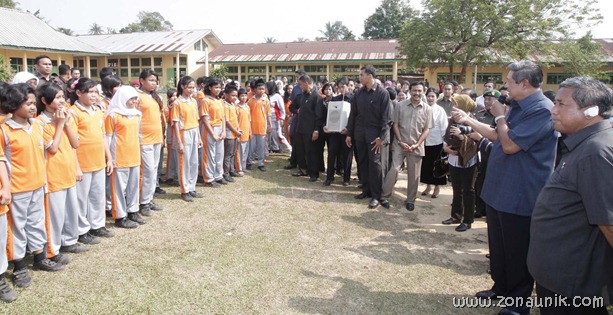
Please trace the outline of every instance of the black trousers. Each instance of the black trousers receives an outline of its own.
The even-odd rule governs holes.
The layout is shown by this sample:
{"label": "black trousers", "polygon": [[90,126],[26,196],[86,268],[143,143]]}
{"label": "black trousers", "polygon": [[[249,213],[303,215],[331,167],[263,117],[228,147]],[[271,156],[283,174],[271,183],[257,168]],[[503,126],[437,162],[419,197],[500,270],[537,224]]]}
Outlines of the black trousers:
{"label": "black trousers", "polygon": [[475,184],[475,213],[478,213],[482,215],[482,216],[486,215],[486,205],[485,203],[480,197],[484,183],[485,175],[485,168],[479,167],[478,167],[476,172],[477,174]]}
{"label": "black trousers", "polygon": [[450,166],[450,172],[452,184],[453,194],[451,214],[451,217],[461,219],[463,218],[463,223],[472,224],[474,220],[475,204],[475,188],[476,170],[477,166],[473,165],[472,167],[465,168],[461,168]]}
{"label": "black trousers", "polygon": [[[297,154],[299,168],[304,171],[305,169],[308,175],[312,178],[319,178],[319,160],[318,155],[317,142],[312,140],[312,134],[297,134],[300,138],[300,144],[299,146],[301,149],[298,156]],[[302,158],[299,156],[302,155]]]}
{"label": "black trousers", "polygon": [[388,149],[387,146],[383,146],[380,153],[376,154],[373,152],[374,145],[365,141],[355,140],[355,150],[356,158],[360,175],[361,176],[360,181],[362,185],[362,193],[369,195],[377,199],[381,199],[381,195],[383,182],[383,164],[381,152]]}
{"label": "black trousers", "polygon": [[[560,295],[544,287],[537,283],[536,286],[536,291],[539,303],[543,303],[539,305],[540,314],[543,315],[607,315],[608,312],[605,306],[597,307],[597,308],[585,306],[573,307],[573,297],[567,297],[565,300],[566,306],[553,307],[556,305],[544,304],[545,299],[550,297],[552,301],[560,300]],[[574,303],[581,303],[581,299],[577,299]],[[593,299],[589,299],[593,303]]]}
{"label": "black trousers", "polygon": [[317,159],[318,171],[323,172],[325,172],[325,167],[326,167],[324,159],[324,153],[328,135],[324,133],[320,133],[318,138],[314,143],[314,147],[316,154]]}
{"label": "black trousers", "polygon": [[[488,237],[490,256],[491,277],[494,282],[493,290],[499,295],[513,298],[522,297],[525,302],[531,295],[534,284],[534,280],[530,274],[527,267],[527,257],[530,235],[530,223],[531,217],[517,215],[499,211],[488,205],[486,206],[488,230]],[[530,310],[526,307],[516,307],[509,307],[509,309],[517,312],[524,313]]]}
{"label": "black trousers", "polygon": [[339,133],[333,133],[328,135],[328,145],[327,168],[327,179],[332,180],[334,177],[335,171],[339,169],[343,170],[343,182],[349,182],[350,180],[353,155],[353,150],[347,146],[345,142],[346,136]]}

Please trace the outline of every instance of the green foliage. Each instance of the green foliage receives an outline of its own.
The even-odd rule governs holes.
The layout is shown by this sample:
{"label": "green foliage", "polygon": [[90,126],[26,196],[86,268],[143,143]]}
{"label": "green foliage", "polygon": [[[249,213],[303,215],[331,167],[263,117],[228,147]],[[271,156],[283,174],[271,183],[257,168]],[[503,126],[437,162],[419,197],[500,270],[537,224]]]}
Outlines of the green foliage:
{"label": "green foliage", "polygon": [[10,0],[0,0],[0,7],[12,9],[16,9],[18,2],[17,2]]}
{"label": "green foliage", "polygon": [[404,26],[399,39],[401,53],[407,57],[406,62],[408,67],[418,67],[427,66],[435,68],[443,64],[449,67],[449,71],[452,76],[457,65],[461,67],[461,82],[468,66],[528,58],[536,52],[543,56],[551,52],[547,44],[552,40],[573,35],[572,30],[581,25],[590,25],[603,19],[593,7],[595,0],[580,2],[571,2],[563,0],[424,0],[424,10],[422,14],[412,16]]}
{"label": "green foliage", "polygon": [[87,32],[91,35],[99,35],[104,34],[104,31],[102,26],[96,23],[92,23],[94,24],[90,25],[89,32]]}
{"label": "green foliage", "polygon": [[4,61],[5,56],[0,55],[0,81],[7,82],[14,76],[15,72],[10,66],[7,61],[6,65]]}
{"label": "green foliage", "polygon": [[74,35],[74,31],[68,28],[60,27],[59,28],[58,26],[57,31],[65,34],[70,36]]}
{"label": "green foliage", "polygon": [[275,43],[277,40],[273,37],[265,37],[265,43]]}
{"label": "green foliage", "polygon": [[316,40],[319,41],[328,41],[351,40],[355,40],[355,35],[340,21],[336,21],[333,23],[328,21],[325,25],[325,30],[320,30],[323,36],[324,37],[317,37]]}
{"label": "green foliage", "polygon": [[209,76],[211,77],[215,77],[223,81],[225,81],[227,78],[228,69],[227,68],[225,65],[217,65],[210,71]]}
{"label": "green foliage", "polygon": [[578,39],[564,39],[557,47],[557,56],[561,63],[567,70],[567,72],[575,76],[589,76],[598,79],[607,79],[608,75],[604,72],[600,70],[606,64],[601,61],[605,55],[600,44],[594,41],[591,32]]}
{"label": "green foliage", "polygon": [[170,31],[173,29],[173,25],[168,21],[158,12],[140,11],[137,16],[137,21],[130,24],[119,31],[121,33],[143,32],[166,31]]}
{"label": "green foliage", "polygon": [[364,24],[364,30],[362,37],[366,39],[390,39],[399,37],[404,23],[414,14],[413,10],[402,0],[382,0],[381,5],[376,9],[374,13],[367,18]]}

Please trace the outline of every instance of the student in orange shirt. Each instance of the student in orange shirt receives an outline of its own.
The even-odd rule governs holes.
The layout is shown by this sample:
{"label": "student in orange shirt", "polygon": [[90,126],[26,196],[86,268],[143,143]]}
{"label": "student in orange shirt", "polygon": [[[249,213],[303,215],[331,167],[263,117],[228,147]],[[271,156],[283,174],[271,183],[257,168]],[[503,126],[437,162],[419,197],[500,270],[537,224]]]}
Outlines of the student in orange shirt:
{"label": "student in orange shirt", "polygon": [[171,116],[173,121],[173,127],[179,155],[178,164],[178,169],[179,179],[181,186],[181,199],[187,202],[193,202],[193,198],[203,198],[202,194],[196,192],[195,189],[198,173],[198,148],[202,147],[202,143],[198,126],[198,109],[196,101],[192,96],[194,94],[195,82],[193,78],[189,76],[185,76],[178,82],[177,91],[179,95],[176,104],[172,106]]}
{"label": "student in orange shirt", "polygon": [[145,220],[140,217],[138,204],[139,198],[139,184],[141,165],[140,145],[141,131],[141,113],[136,107],[139,100],[139,94],[132,86],[122,86],[112,98],[105,120],[105,126],[106,136],[112,157],[114,169],[107,184],[107,199],[111,200],[112,212],[116,227],[125,228],[136,228],[140,224],[144,224]]}
{"label": "student in orange shirt", "polygon": [[34,89],[23,83],[10,87],[6,92],[1,105],[4,111],[13,114],[12,118],[8,119],[0,127],[1,132],[0,141],[2,152],[7,152],[6,157],[10,166],[11,203],[8,214],[8,233],[7,258],[14,263],[13,280],[16,286],[26,288],[32,283],[26,263],[23,259],[27,248],[34,254],[34,268],[47,271],[56,271],[63,270],[64,265],[47,258],[44,248],[47,243],[47,235],[45,229],[44,196],[44,187],[46,183],[46,175],[44,153],[43,126],[33,118],[36,113],[36,102]]}
{"label": "student in orange shirt", "polygon": [[203,170],[205,185],[212,187],[218,187],[222,184],[227,186],[228,182],[223,177],[224,140],[226,135],[225,124],[225,111],[223,103],[219,98],[222,89],[220,80],[216,78],[209,78],[206,83],[204,92],[206,96],[205,100],[201,103],[200,120],[204,130],[202,134],[203,144]]}
{"label": "student in orange shirt", "polygon": [[116,92],[122,85],[122,81],[118,77],[110,75],[102,79],[101,83],[102,93],[100,101],[96,104],[105,114],[108,107],[113,96]]}
{"label": "student in orange shirt", "polygon": [[266,171],[264,164],[266,143],[265,145],[265,135],[271,132],[272,122],[270,118],[271,112],[268,99],[265,94],[266,89],[264,81],[261,79],[257,79],[254,84],[254,97],[248,100],[248,104],[251,114],[251,126],[252,136],[250,142],[249,156],[246,168],[249,170],[257,157],[258,163],[258,169],[261,171]]}
{"label": "student in orange shirt", "polygon": [[237,112],[239,124],[239,131],[242,132],[241,136],[238,138],[236,160],[236,170],[240,176],[244,175],[244,171],[246,167],[249,149],[249,145],[251,136],[251,112],[249,106],[247,105],[248,95],[247,91],[242,88],[238,90],[238,99]]}
{"label": "student in orange shirt", "polygon": [[37,103],[38,120],[42,123],[44,132],[43,136],[46,153],[47,184],[48,192],[45,202],[48,240],[47,249],[47,257],[55,261],[64,264],[69,262],[68,256],[61,255],[60,251],[65,252],[80,253],[89,249],[78,244],[78,216],[79,212],[76,185],[77,179],[81,178],[82,174],[77,174],[75,149],[79,146],[76,123],[65,106],[64,92],[58,85],[48,83],[38,88]]}
{"label": "student in orange shirt", "polygon": [[167,124],[166,132],[167,150],[168,152],[166,168],[166,179],[165,183],[169,185],[173,184],[176,173],[178,158],[177,146],[176,145],[174,130],[172,127],[173,120],[171,115],[173,106],[176,104],[177,96],[177,88],[171,88],[167,90],[167,105],[165,109],[166,120]]}
{"label": "student in orange shirt", "polygon": [[[8,83],[0,81],[0,105],[2,102],[3,97],[4,99],[4,94],[6,91],[10,86]],[[8,118],[10,118],[11,114],[5,113],[0,106],[0,124],[4,123],[4,121]]]}
{"label": "student in orange shirt", "polygon": [[75,120],[80,141],[77,151],[77,159],[78,163],[77,172],[83,172],[82,180],[77,182],[77,194],[79,205],[79,242],[86,244],[96,244],[101,241],[96,237],[112,237],[113,233],[107,230],[105,226],[105,193],[106,175],[110,175],[113,170],[112,159],[104,133],[104,113],[95,105],[98,97],[98,90],[96,84],[93,80],[81,77],[75,87],[75,98],[74,105],[69,109]]}
{"label": "student in orange shirt", "polygon": [[[8,262],[6,249],[8,235],[7,231],[8,229],[7,214],[9,210],[8,206],[11,202],[10,182],[5,158],[3,149],[0,145],[0,250],[0,275],[4,275],[8,268]],[[3,276],[0,276],[0,300],[9,303],[17,299],[18,296],[16,292],[4,281]],[[10,85],[0,81],[0,109],[4,114],[1,104],[5,99],[5,93]],[[3,114],[2,119],[6,118]]]}
{"label": "student in orange shirt", "polygon": [[224,179],[229,182],[234,182],[233,177],[241,176],[236,171],[236,155],[238,138],[243,134],[239,127],[238,116],[238,109],[236,105],[236,102],[238,98],[238,88],[235,84],[231,83],[226,85],[224,92],[224,99],[223,101],[225,112],[226,137],[224,141],[224,146],[223,175]]}
{"label": "student in orange shirt", "polygon": [[141,177],[140,213],[144,216],[152,216],[151,210],[162,210],[162,207],[153,202],[154,194],[156,190],[158,179],[157,173],[162,145],[164,141],[164,118],[162,114],[163,104],[162,100],[157,93],[158,83],[159,79],[157,73],[150,69],[144,69],[139,77],[140,85],[139,96],[140,100],[138,108],[142,114],[142,137],[140,150],[141,158]]}

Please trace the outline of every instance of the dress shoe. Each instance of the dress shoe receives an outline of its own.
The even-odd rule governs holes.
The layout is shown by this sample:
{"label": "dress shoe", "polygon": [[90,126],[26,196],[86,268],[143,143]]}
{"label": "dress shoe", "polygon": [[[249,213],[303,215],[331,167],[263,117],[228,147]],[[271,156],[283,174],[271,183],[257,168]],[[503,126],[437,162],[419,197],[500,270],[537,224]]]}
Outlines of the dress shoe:
{"label": "dress shoe", "polygon": [[389,209],[390,207],[390,202],[386,199],[384,199],[380,201],[380,203],[384,208]]}
{"label": "dress shoe", "polygon": [[350,182],[348,181],[344,181],[343,183],[343,187],[344,186],[346,187],[350,185]]}
{"label": "dress shoe", "polygon": [[289,164],[289,165],[284,166],[284,169],[288,170],[298,168],[296,167],[298,166],[294,165]]}
{"label": "dress shoe", "polygon": [[310,177],[309,180],[309,182],[314,182],[318,180],[318,177]]}
{"label": "dress shoe", "polygon": [[471,224],[463,223],[462,223],[456,227],[455,230],[455,231],[459,232],[463,232],[471,228]]}
{"label": "dress shoe", "polygon": [[379,201],[375,198],[372,198],[368,206],[369,209],[373,209],[377,207],[379,205]]}
{"label": "dress shoe", "polygon": [[292,176],[299,177],[303,176],[307,176],[309,175],[304,172],[300,171],[297,172],[292,174]]}
{"label": "dress shoe", "polygon": [[431,198],[435,199],[433,198],[438,198],[438,194],[433,194],[432,193]]}
{"label": "dress shoe", "polygon": [[442,224],[447,225],[455,224],[459,224],[461,222],[460,219],[454,218],[450,218],[448,219],[447,219],[443,221],[442,220]]}
{"label": "dress shoe", "polygon": [[370,196],[364,193],[360,193],[362,194],[359,194],[353,197],[356,199],[360,200],[370,197]]}
{"label": "dress shoe", "polygon": [[405,207],[408,211],[412,211],[416,208],[415,207],[413,203],[406,203]]}
{"label": "dress shoe", "polygon": [[326,179],[323,184],[323,186],[330,186],[333,180],[334,179]]}
{"label": "dress shoe", "polygon": [[363,187],[363,184],[358,184],[357,188],[360,189],[364,188]]}
{"label": "dress shoe", "polygon": [[496,292],[490,289],[491,290],[486,290],[477,292],[475,295],[477,298],[484,299],[496,299],[498,295]]}

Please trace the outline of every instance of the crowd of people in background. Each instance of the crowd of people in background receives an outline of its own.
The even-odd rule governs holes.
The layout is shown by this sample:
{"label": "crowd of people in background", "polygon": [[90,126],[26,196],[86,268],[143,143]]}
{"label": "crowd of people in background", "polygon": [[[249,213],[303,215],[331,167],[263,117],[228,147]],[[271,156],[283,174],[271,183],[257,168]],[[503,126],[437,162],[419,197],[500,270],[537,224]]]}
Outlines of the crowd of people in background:
{"label": "crowd of people in background", "polygon": [[[0,82],[0,248],[0,274],[7,270],[9,260],[13,265],[12,278],[15,285],[24,288],[32,283],[24,257],[31,252],[36,270],[58,271],[71,261],[67,253],[81,253],[115,233],[106,228],[106,218],[113,217],[115,228],[136,228],[161,207],[153,201],[156,194],[165,194],[159,183],[180,185],[180,199],[187,203],[206,196],[196,188],[199,181],[206,187],[219,188],[252,171],[266,172],[269,154],[287,153],[291,175],[317,182],[324,173],[323,186],[331,186],[338,177],[342,187],[351,185],[354,158],[357,171],[358,200],[369,199],[368,208],[390,207],[399,173],[406,173],[407,187],[404,208],[414,212],[420,183],[426,185],[420,196],[438,198],[442,187],[450,180],[453,194],[449,218],[442,221],[443,226],[454,224],[458,233],[471,229],[475,218],[487,217],[493,288],[477,293],[477,298],[516,297],[528,300],[536,279],[538,296],[602,296],[608,305],[613,294],[613,204],[605,182],[613,161],[609,120],[613,95],[609,87],[590,78],[567,79],[558,93],[541,91],[542,69],[530,61],[511,63],[504,87],[498,82],[485,82],[482,96],[454,82],[439,82],[437,89],[422,81],[378,81],[374,66],[361,67],[358,78],[340,77],[333,82],[316,80],[302,70],[295,71],[296,84],[289,83],[286,77],[237,82],[211,77],[181,76],[176,88],[167,89],[165,101],[159,94],[159,76],[151,69],[144,69],[137,80],[126,86],[110,67],[101,69],[99,82],[80,76],[79,70],[62,64],[54,76],[49,56],[36,57],[35,73],[16,73],[11,84]],[[346,126],[339,131],[326,125],[330,102],[348,102],[350,109]],[[555,223],[568,223],[561,210],[569,209],[575,219],[572,240],[563,236]],[[18,296],[3,279],[0,283],[0,298],[10,303]],[[530,310],[524,302],[501,309],[501,314],[524,314]],[[570,258],[573,247],[586,256],[576,260],[577,270],[558,264]],[[435,168],[446,159],[450,170],[441,174]],[[567,251],[555,252],[562,241],[572,248]],[[606,308],[586,309],[598,314],[606,314]],[[584,155],[574,154],[580,148]]]}

